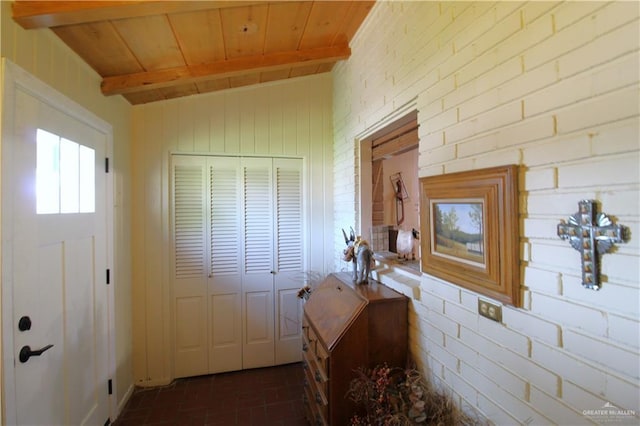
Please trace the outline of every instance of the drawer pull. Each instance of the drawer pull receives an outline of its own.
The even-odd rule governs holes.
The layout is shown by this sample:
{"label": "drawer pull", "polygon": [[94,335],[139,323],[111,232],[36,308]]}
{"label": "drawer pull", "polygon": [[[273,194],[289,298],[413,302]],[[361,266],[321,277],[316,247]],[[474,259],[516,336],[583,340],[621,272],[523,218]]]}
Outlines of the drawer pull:
{"label": "drawer pull", "polygon": [[315,378],[316,382],[321,383],[322,381],[321,375],[320,375],[319,371],[316,371],[315,374]]}
{"label": "drawer pull", "polygon": [[304,370],[308,370],[309,368],[308,362],[306,360],[304,361],[303,362],[303,368]]}
{"label": "drawer pull", "polygon": [[305,343],[303,343],[302,348],[303,352],[307,352],[308,350],[308,345]]}
{"label": "drawer pull", "polygon": [[316,392],[315,397],[315,399],[318,404],[322,404],[322,399],[319,393]]}

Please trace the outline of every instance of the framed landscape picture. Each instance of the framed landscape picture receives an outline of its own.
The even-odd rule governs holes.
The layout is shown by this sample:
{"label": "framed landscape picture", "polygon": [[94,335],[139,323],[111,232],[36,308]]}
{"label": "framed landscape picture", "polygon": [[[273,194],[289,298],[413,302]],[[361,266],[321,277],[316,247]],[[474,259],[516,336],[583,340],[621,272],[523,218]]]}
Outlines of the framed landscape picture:
{"label": "framed landscape picture", "polygon": [[484,199],[443,199],[441,200],[433,200],[430,205],[431,215],[430,219],[434,225],[434,231],[432,235],[432,245],[434,255],[483,268],[486,268],[484,252],[485,245],[483,228],[484,210]]}
{"label": "framed landscape picture", "polygon": [[517,166],[512,165],[420,178],[421,202],[421,261],[422,271],[510,305],[520,306],[520,267],[518,246],[519,236]]}

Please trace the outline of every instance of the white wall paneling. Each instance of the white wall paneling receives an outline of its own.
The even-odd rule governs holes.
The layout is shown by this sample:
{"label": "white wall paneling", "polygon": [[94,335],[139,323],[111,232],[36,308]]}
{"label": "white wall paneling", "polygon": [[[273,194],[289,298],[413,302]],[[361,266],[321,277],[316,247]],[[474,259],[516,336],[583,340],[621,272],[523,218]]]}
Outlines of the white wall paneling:
{"label": "white wall paneling", "polygon": [[[302,271],[325,274],[332,265],[333,236],[329,229],[333,216],[331,76],[327,74],[294,79],[281,83],[273,83],[133,107],[133,243],[134,353],[134,373],[137,384],[145,386],[169,383],[174,376],[174,361],[169,350],[173,342],[170,312],[174,311],[171,296],[170,158],[172,154],[208,155],[249,159],[261,157],[271,157],[278,161],[296,158],[302,163],[303,228],[300,237],[304,247]],[[292,306],[290,285],[278,290],[276,282],[276,292],[272,297],[281,299],[284,306]],[[287,336],[291,331],[287,322],[275,322],[276,330]],[[292,272],[290,279],[303,283],[303,274],[296,278]],[[280,356],[286,358],[284,351]]]}

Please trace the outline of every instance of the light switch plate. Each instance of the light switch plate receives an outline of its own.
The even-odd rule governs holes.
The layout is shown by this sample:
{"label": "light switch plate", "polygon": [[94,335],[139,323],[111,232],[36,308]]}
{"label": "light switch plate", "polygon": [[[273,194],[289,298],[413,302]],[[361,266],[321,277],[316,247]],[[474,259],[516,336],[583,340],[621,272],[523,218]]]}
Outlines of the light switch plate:
{"label": "light switch plate", "polygon": [[502,320],[502,313],[501,306],[494,304],[484,300],[478,299],[478,311],[480,315],[500,323]]}

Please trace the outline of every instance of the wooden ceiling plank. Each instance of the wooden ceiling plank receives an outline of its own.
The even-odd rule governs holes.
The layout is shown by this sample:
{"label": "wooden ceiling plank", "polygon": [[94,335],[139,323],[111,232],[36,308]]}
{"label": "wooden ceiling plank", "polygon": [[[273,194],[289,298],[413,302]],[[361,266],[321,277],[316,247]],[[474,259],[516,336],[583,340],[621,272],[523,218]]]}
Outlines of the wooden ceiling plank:
{"label": "wooden ceiling plank", "polygon": [[194,66],[185,66],[166,69],[104,78],[101,85],[102,93],[106,95],[120,94],[155,88],[167,87],[176,84],[182,84],[202,81],[214,78],[235,77],[246,73],[258,73],[288,68],[295,65],[302,66],[332,62],[349,58],[351,51],[348,45],[277,53],[247,57],[242,57],[214,63]]}
{"label": "wooden ceiling plank", "polygon": [[152,90],[148,91],[144,91],[126,94],[123,96],[133,105],[143,104],[153,102],[160,101],[165,99],[164,95],[158,90]]}
{"label": "wooden ceiling plank", "polygon": [[351,1],[314,1],[310,13],[299,47],[301,49],[305,49],[331,45],[337,37],[341,30],[342,23],[347,17],[348,12],[351,6]]}
{"label": "wooden ceiling plank", "polygon": [[229,78],[221,78],[223,79],[218,79],[199,82],[197,84],[198,89],[200,93],[206,93],[215,91],[219,91],[228,89],[232,86],[230,86]]}
{"label": "wooden ceiling plank", "polygon": [[225,52],[220,15],[217,10],[209,10],[211,11],[194,12],[175,14],[169,15],[169,20],[172,26],[177,40],[182,50],[187,65],[193,65],[216,62],[225,59]]}
{"label": "wooden ceiling plank", "polygon": [[328,63],[319,64],[318,68],[317,73],[320,73],[331,72],[334,66],[335,66],[335,62],[326,62]]}
{"label": "wooden ceiling plank", "polygon": [[114,26],[118,32],[127,43],[128,47],[136,58],[146,71],[176,67],[186,65],[184,58],[169,22],[165,15],[159,15],[113,21]]}
{"label": "wooden ceiling plank", "polygon": [[159,89],[165,99],[169,99],[188,96],[198,94],[198,89],[195,84],[191,83],[192,84],[174,85]]}
{"label": "wooden ceiling plank", "polygon": [[134,56],[110,22],[98,22],[90,24],[75,25],[53,28],[52,31],[65,43],[81,57],[95,70],[102,76],[110,76],[125,73],[132,73],[144,71]]}
{"label": "wooden ceiling plank", "polygon": [[270,4],[267,22],[267,30],[265,44],[265,53],[271,53],[281,51],[297,50],[312,6],[312,2],[306,1],[291,1],[293,2],[274,3]]}
{"label": "wooden ceiling plank", "polygon": [[260,83],[260,76],[259,72],[254,74],[245,74],[235,77],[230,77],[229,79],[230,83],[230,87],[234,88],[247,86],[256,84]]}
{"label": "wooden ceiling plank", "polygon": [[289,78],[290,68],[285,68],[285,69],[273,71],[265,72],[261,73],[260,80],[262,82],[268,82],[286,79]]}
{"label": "wooden ceiling plank", "polygon": [[299,67],[293,67],[290,73],[290,78],[311,75],[318,73],[319,64],[314,64],[316,65],[311,65]]}
{"label": "wooden ceiling plank", "polygon": [[268,3],[263,3],[262,5],[243,8],[224,9],[220,11],[223,33],[225,44],[226,58],[231,59],[246,56],[252,56],[264,54],[264,43],[266,32],[266,26],[268,10]]}
{"label": "wooden ceiling plank", "polygon": [[233,8],[264,4],[264,1],[240,1],[232,0],[210,1],[171,1],[141,0],[133,1],[129,0],[121,1],[43,1],[19,0],[12,3],[12,11],[13,19],[25,29],[43,28],[110,20],[115,20],[136,17],[186,12],[213,9]]}
{"label": "wooden ceiling plank", "polygon": [[339,33],[337,33],[335,38],[333,41],[334,44],[342,44],[351,40],[369,13],[375,3],[375,0],[368,0],[366,1],[354,1],[351,3],[351,7],[341,28]]}

